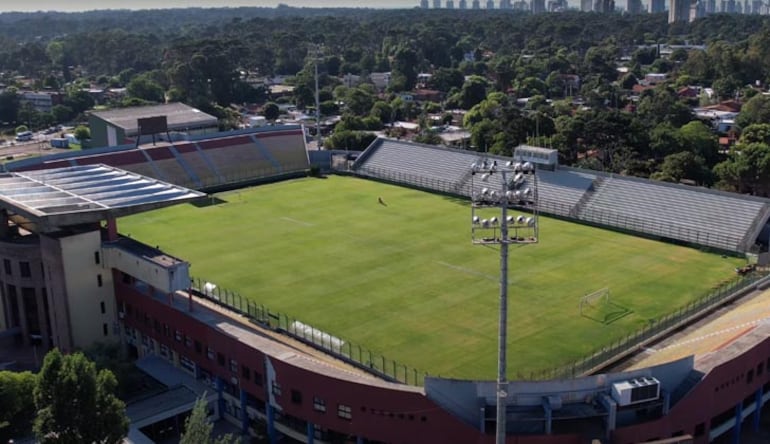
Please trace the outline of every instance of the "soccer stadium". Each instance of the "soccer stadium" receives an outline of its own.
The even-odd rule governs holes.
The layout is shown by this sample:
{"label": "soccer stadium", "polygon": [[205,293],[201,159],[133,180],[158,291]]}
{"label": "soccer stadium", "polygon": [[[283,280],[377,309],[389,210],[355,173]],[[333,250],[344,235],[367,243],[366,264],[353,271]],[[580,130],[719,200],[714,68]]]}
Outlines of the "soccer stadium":
{"label": "soccer stadium", "polygon": [[[4,329],[12,336],[41,338],[42,346],[73,350],[98,340],[123,341],[141,368],[166,384],[179,405],[136,406],[132,439],[161,439],[163,427],[184,412],[194,395],[208,391],[215,413],[251,434],[303,442],[493,443],[497,418],[495,376],[497,351],[501,245],[471,240],[481,226],[471,209],[478,196],[508,187],[504,173],[476,175],[471,165],[532,166],[532,173],[516,176],[516,189],[533,198],[506,204],[512,227],[525,219],[537,228],[537,242],[512,243],[509,250],[507,342],[509,387],[504,399],[508,443],[537,443],[736,442],[745,430],[759,428],[770,382],[770,343],[764,307],[770,200],[560,166],[554,150],[522,146],[509,158],[380,138],[362,153],[307,151],[302,126],[278,126],[89,150],[9,163],[0,178],[3,228]],[[485,208],[484,226],[499,236],[495,216],[500,208]],[[80,280],[86,269],[99,275],[97,290]],[[61,283],[43,270],[52,265],[62,269]]]}

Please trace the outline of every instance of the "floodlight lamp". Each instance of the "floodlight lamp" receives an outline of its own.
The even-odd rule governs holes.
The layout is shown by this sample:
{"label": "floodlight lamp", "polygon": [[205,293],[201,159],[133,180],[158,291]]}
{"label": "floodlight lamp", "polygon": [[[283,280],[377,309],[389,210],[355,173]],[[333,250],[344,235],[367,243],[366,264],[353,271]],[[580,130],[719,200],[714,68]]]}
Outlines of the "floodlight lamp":
{"label": "floodlight lamp", "polygon": [[484,196],[488,195],[490,192],[490,191],[487,187],[481,189],[481,195]]}
{"label": "floodlight lamp", "polygon": [[485,219],[482,219],[481,221],[481,225],[486,228],[488,228],[490,223],[489,220]]}
{"label": "floodlight lamp", "polygon": [[505,167],[509,167],[509,168],[513,166],[513,162],[511,161],[507,161],[505,165],[507,166]]}
{"label": "floodlight lamp", "polygon": [[535,223],[535,219],[532,217],[527,217],[526,220],[526,224],[531,227],[534,227]]}
{"label": "floodlight lamp", "polygon": [[526,195],[527,197],[532,196],[533,193],[531,188],[525,188],[524,193],[525,197]]}
{"label": "floodlight lamp", "polygon": [[492,217],[490,220],[491,225],[497,225],[499,221],[497,217]]}
{"label": "floodlight lamp", "polygon": [[480,220],[481,219],[477,216],[473,216],[472,219],[472,223],[476,225],[479,224]]}
{"label": "floodlight lamp", "polygon": [[508,200],[512,200],[516,199],[516,192],[512,191],[507,191],[505,194],[508,199]]}
{"label": "floodlight lamp", "polygon": [[509,224],[514,224],[516,219],[514,216],[507,216],[506,221]]}
{"label": "floodlight lamp", "polygon": [[517,173],[514,177],[514,182],[517,184],[519,184],[524,181],[524,175],[521,173]]}
{"label": "floodlight lamp", "polygon": [[513,168],[514,172],[520,172],[522,169],[521,163],[517,162],[513,164]]}
{"label": "floodlight lamp", "polygon": [[533,171],[534,168],[532,163],[528,162],[524,162],[522,166],[522,170],[525,172],[529,172]]}
{"label": "floodlight lamp", "polygon": [[516,217],[516,222],[520,224],[523,224],[525,221],[525,217],[522,215],[520,215]]}
{"label": "floodlight lamp", "polygon": [[522,192],[517,190],[517,191],[514,192],[514,198],[517,200],[521,200],[522,198]]}
{"label": "floodlight lamp", "polygon": [[471,170],[475,172],[478,168],[478,166],[477,162],[473,162],[471,165]]}
{"label": "floodlight lamp", "polygon": [[482,182],[488,182],[489,179],[491,174],[489,173],[484,173],[481,178]]}

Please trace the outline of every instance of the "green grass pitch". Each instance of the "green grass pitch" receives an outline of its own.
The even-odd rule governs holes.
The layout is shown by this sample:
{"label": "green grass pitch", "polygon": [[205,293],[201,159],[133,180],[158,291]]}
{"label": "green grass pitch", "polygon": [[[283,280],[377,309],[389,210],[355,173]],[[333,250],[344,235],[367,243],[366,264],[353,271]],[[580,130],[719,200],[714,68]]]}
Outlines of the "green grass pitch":
{"label": "green grass pitch", "polygon": [[[362,345],[400,363],[444,377],[493,379],[496,373],[499,290],[499,248],[470,244],[470,203],[447,197],[361,179],[334,176],[324,179],[298,179],[220,194],[225,203],[204,207],[183,205],[120,219],[119,231],[191,262],[191,273],[338,337]],[[509,293],[508,368],[511,377],[568,363],[709,291],[715,285],[730,278],[742,260],[549,218],[541,218],[540,244],[510,247]],[[580,315],[579,304],[581,296],[605,287],[611,289],[611,302],[627,313],[612,322]]]}

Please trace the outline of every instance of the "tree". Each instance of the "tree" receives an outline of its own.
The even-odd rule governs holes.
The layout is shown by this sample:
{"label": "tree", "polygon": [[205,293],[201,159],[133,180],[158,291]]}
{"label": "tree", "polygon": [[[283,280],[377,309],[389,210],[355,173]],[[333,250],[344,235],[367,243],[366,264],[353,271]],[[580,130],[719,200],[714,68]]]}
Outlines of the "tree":
{"label": "tree", "polygon": [[36,437],[42,444],[53,443],[73,444],[80,443],[102,443],[111,444],[121,442],[128,432],[128,420],[125,414],[125,404],[114,395],[117,382],[113,374],[107,370],[96,371],[96,365],[80,352],[64,356],[56,348],[46,355],[33,394],[37,415],[33,428]]}
{"label": "tree", "polygon": [[181,435],[179,444],[234,444],[238,443],[238,439],[232,435],[228,434],[215,439],[212,435],[213,431],[213,425],[208,419],[208,410],[205,392],[196,402],[190,414],[185,421],[184,427],[184,431]]}
{"label": "tree", "polygon": [[28,433],[35,413],[35,406],[33,400],[29,395],[34,389],[36,382],[36,376],[29,372],[22,372],[0,371],[0,414],[0,442],[6,442],[15,436]]}
{"label": "tree", "polygon": [[127,86],[127,92],[130,96],[142,99],[151,102],[164,103],[165,99],[164,90],[162,86],[150,78],[148,73],[136,76],[131,79]]}
{"label": "tree", "polygon": [[714,171],[721,181],[721,187],[734,191],[759,195],[767,195],[770,190],[770,146],[763,143],[737,144],[728,159],[716,165]]}
{"label": "tree", "polygon": [[263,109],[263,115],[268,121],[273,122],[279,118],[280,114],[280,109],[277,104],[273,102],[268,102]]}
{"label": "tree", "polygon": [[699,121],[693,121],[686,124],[679,129],[678,137],[682,148],[701,158],[707,166],[712,166],[716,164],[719,156],[719,146],[717,137],[708,126]]}
{"label": "tree", "polygon": [[695,181],[698,184],[703,184],[709,182],[710,172],[706,166],[703,158],[691,152],[685,151],[666,156],[659,172],[652,175],[651,178],[657,180],[662,180],[677,183],[684,179]]}
{"label": "tree", "polygon": [[770,122],[770,97],[760,94],[748,100],[743,106],[736,120],[736,124],[741,128],[745,128],[753,124]]}
{"label": "tree", "polygon": [[78,139],[82,144],[82,142],[90,139],[90,129],[86,126],[82,125],[80,125],[75,128],[73,134],[77,140]]}
{"label": "tree", "polygon": [[740,138],[740,142],[743,144],[758,143],[764,143],[770,145],[770,123],[759,123],[750,125],[742,130]]}

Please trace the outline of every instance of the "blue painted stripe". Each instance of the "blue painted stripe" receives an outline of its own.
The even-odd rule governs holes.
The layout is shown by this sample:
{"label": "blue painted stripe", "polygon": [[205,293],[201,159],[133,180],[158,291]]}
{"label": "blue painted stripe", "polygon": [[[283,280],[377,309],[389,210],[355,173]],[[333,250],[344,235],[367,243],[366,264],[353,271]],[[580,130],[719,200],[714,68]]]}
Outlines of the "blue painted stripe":
{"label": "blue painted stripe", "polygon": [[213,171],[217,178],[220,183],[224,182],[223,178],[216,166],[207,155],[205,152],[197,142],[192,143],[195,147],[198,153],[209,168]]}
{"label": "blue painted stripe", "polygon": [[198,187],[202,186],[202,182],[196,173],[192,169],[190,166],[181,155],[172,143],[169,147],[170,150],[176,159],[191,179],[195,182]]}
{"label": "blue painted stripe", "polygon": [[282,172],[283,169],[280,163],[275,159],[261,142],[256,136],[252,134],[250,138],[254,143],[263,155],[273,166],[278,172]]}

